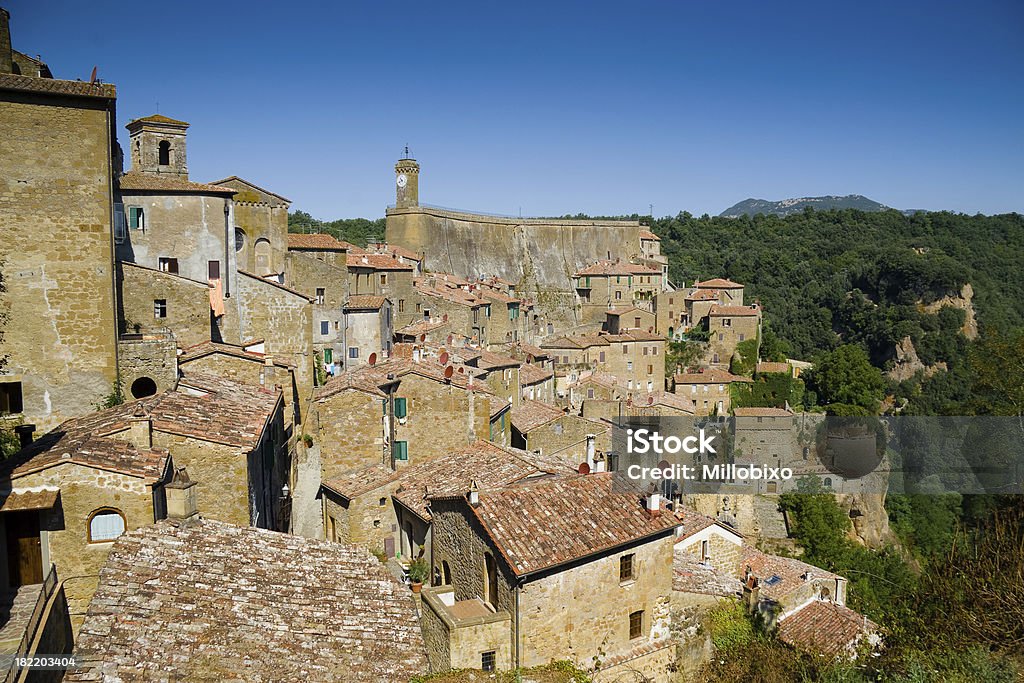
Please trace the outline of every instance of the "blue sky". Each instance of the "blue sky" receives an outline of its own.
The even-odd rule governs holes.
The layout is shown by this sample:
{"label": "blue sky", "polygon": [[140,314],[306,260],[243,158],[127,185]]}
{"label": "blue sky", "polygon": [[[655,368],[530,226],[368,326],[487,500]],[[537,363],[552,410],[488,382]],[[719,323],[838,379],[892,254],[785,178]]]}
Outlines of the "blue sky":
{"label": "blue sky", "polygon": [[188,121],[190,177],[205,181],[236,174],[293,199],[293,205],[321,218],[379,217],[394,199],[394,162],[407,142],[422,166],[419,196],[424,203],[501,213],[531,215],[647,213],[718,213],[741,199],[859,193],[894,207],[997,213],[1024,209],[1024,2],[695,2],[553,2],[133,3],[0,0],[11,12],[13,47],[47,60],[57,78],[86,78],[95,64],[102,79],[117,84],[119,125],[126,150],[126,121],[157,112]]}

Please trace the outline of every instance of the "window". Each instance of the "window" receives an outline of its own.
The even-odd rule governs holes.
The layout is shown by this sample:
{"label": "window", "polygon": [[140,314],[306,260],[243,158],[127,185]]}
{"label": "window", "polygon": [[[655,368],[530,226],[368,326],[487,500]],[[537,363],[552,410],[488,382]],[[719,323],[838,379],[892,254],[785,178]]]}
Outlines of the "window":
{"label": "window", "polygon": [[593,399],[594,397],[594,389],[588,387],[587,392],[587,398],[589,399]]}
{"label": "window", "polygon": [[167,317],[167,303],[165,299],[155,299],[154,302],[154,317],[158,319]]}
{"label": "window", "polygon": [[633,612],[629,614],[629,638],[630,640],[638,638],[642,636],[643,626],[643,610],[639,611]]}
{"label": "window", "polygon": [[395,461],[408,461],[408,446],[407,441],[394,441],[393,453]]}
{"label": "window", "polygon": [[162,272],[177,274],[179,273],[178,261],[176,258],[160,257],[158,260],[158,269]]}
{"label": "window", "polygon": [[23,405],[22,382],[6,382],[0,383],[0,414],[13,414],[23,412]]}
{"label": "window", "polygon": [[208,279],[213,280],[219,280],[221,276],[220,273],[220,260],[212,260],[208,262]]}
{"label": "window", "polygon": [[652,347],[652,355],[658,355],[658,348],[659,347],[656,346]]}
{"label": "window", "polygon": [[620,583],[635,580],[635,553],[631,553],[620,557],[619,576]]}
{"label": "window", "polygon": [[330,325],[329,321],[324,320],[320,322],[320,335],[328,335],[330,331]]}
{"label": "window", "polygon": [[720,342],[724,341],[724,334],[720,333],[718,335],[718,341]]}
{"label": "window", "polygon": [[128,206],[128,228],[145,230],[145,219],[143,207],[137,206]]}
{"label": "window", "polygon": [[381,274],[380,275],[380,285],[382,286],[386,286],[387,284],[387,274],[383,273]]}
{"label": "window", "polygon": [[315,293],[315,303],[322,306],[325,302],[325,288],[316,288]]}
{"label": "window", "polygon": [[130,391],[133,397],[139,399],[157,394],[157,386],[155,381],[151,378],[143,376],[134,380],[130,387]]}
{"label": "window", "polygon": [[333,363],[333,349],[329,348],[325,348],[323,352],[324,364],[329,365]]}
{"label": "window", "polygon": [[602,352],[599,352],[599,361],[603,364],[606,360],[606,356],[604,351],[600,351]]}
{"label": "window", "polygon": [[648,392],[652,392],[653,390],[653,383],[652,381],[648,381],[647,384],[647,390]]}
{"label": "window", "polygon": [[123,515],[118,511],[112,508],[102,508],[93,512],[88,521],[88,541],[92,543],[113,541],[125,532],[125,521]]}
{"label": "window", "polygon": [[618,290],[616,290],[615,295],[615,299],[617,300],[621,300],[622,296],[622,292]]}
{"label": "window", "polygon": [[381,507],[385,507],[387,503],[387,501],[386,497],[383,497],[379,499],[379,506]]}
{"label": "window", "polygon": [[633,369],[633,365],[632,361],[628,361],[627,364],[627,369],[628,371],[632,371]]}
{"label": "window", "polygon": [[653,365],[648,365],[647,368],[647,374],[651,375],[652,373],[653,375]]}
{"label": "window", "polygon": [[421,303],[416,303],[415,306],[415,310],[418,314],[421,310]]}
{"label": "window", "polygon": [[643,355],[646,356],[648,355],[648,347],[644,346],[643,349]]}
{"label": "window", "polygon": [[635,317],[634,320],[634,324],[635,328],[640,328],[641,326],[641,318],[639,317]]}
{"label": "window", "polygon": [[355,359],[359,358],[359,351],[358,347],[349,347],[349,351],[348,355],[350,359]]}
{"label": "window", "polygon": [[115,242],[119,243],[123,242],[126,236],[126,226],[124,205],[121,203],[115,203],[114,208],[114,232]]}
{"label": "window", "polygon": [[731,322],[732,322],[730,318],[723,318],[722,323],[723,327],[727,328],[731,327]]}
{"label": "window", "polygon": [[710,551],[709,540],[702,540],[701,545],[701,562],[705,563],[709,562],[710,558]]}
{"label": "window", "polygon": [[270,270],[271,245],[268,239],[258,239],[254,245],[255,259],[255,266],[256,274],[261,275],[267,274]]}
{"label": "window", "polygon": [[244,246],[245,242],[245,232],[240,228],[236,227],[234,232],[235,242],[234,246],[236,253],[242,250]]}
{"label": "window", "polygon": [[395,417],[401,419],[406,418],[408,413],[407,406],[407,399],[396,397],[394,400],[394,411]]}
{"label": "window", "polygon": [[481,653],[481,669],[486,672],[490,672],[495,671],[496,661],[496,652],[493,650]]}
{"label": "window", "polygon": [[570,356],[566,355],[562,357],[562,360],[563,364],[568,364],[569,362],[569,357]]}
{"label": "window", "polygon": [[171,146],[169,141],[164,140],[159,143],[158,152],[159,159],[158,160],[159,165],[165,166],[170,164],[170,154]]}
{"label": "window", "polygon": [[404,299],[399,299],[398,302],[398,312],[402,314],[405,310],[405,303]]}
{"label": "window", "polygon": [[628,345],[624,344],[623,343],[622,350],[622,351],[624,355],[628,353]]}

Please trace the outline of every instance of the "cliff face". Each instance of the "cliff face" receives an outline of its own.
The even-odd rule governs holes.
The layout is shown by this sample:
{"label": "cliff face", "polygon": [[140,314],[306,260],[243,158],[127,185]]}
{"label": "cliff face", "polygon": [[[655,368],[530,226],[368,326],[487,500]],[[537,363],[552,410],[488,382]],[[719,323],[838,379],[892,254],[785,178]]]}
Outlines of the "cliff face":
{"label": "cliff face", "polygon": [[965,320],[961,331],[967,339],[974,340],[978,335],[978,330],[973,303],[974,292],[971,283],[965,283],[958,295],[950,294],[929,304],[921,306],[926,313],[935,313],[942,308],[949,307],[965,311]]}

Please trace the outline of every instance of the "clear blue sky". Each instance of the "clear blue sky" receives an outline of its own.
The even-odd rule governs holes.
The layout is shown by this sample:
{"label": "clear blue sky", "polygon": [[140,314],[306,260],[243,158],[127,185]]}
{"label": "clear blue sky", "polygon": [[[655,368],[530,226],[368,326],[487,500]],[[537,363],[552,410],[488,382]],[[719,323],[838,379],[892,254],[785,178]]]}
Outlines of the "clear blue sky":
{"label": "clear blue sky", "polygon": [[0,0],[11,11],[14,48],[45,58],[58,78],[86,78],[95,64],[102,79],[117,84],[119,125],[126,150],[125,122],[157,111],[189,122],[189,162],[192,179],[208,181],[236,174],[293,199],[293,205],[321,218],[378,217],[394,198],[393,164],[407,141],[422,166],[420,201],[454,207],[524,215],[646,213],[652,203],[656,215],[718,213],[740,199],[859,193],[894,207],[993,213],[1024,210],[1024,2],[996,2],[729,2],[708,0],[649,2],[496,2],[188,3],[50,2],[46,0]]}

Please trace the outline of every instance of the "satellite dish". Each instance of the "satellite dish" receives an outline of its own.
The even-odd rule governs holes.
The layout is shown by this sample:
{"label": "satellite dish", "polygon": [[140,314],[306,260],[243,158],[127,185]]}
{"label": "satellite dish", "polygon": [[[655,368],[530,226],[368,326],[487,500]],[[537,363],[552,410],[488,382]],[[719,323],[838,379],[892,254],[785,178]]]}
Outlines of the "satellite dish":
{"label": "satellite dish", "polygon": [[459,367],[459,372],[460,374],[464,374],[464,367]]}
{"label": "satellite dish", "polygon": [[583,462],[579,465],[578,470],[579,474],[583,475],[587,475],[591,472],[591,468],[587,462]]}
{"label": "satellite dish", "polygon": [[445,351],[444,351],[440,354],[439,359],[439,363],[443,365],[447,365],[449,358],[449,354]]}
{"label": "satellite dish", "polygon": [[446,380],[450,380],[454,373],[453,367],[449,365],[445,367],[444,376]]}
{"label": "satellite dish", "polygon": [[653,396],[649,396],[648,399],[648,405],[653,405],[654,399],[654,397]]}
{"label": "satellite dish", "polygon": [[425,333],[420,335],[420,342],[425,342],[425,337],[426,337]]}
{"label": "satellite dish", "polygon": [[97,66],[94,66],[92,70],[89,83],[91,84],[89,85],[95,84],[97,79]]}
{"label": "satellite dish", "polygon": [[368,359],[368,363],[370,366],[374,366],[376,364],[377,360],[377,354],[375,353],[371,353]]}
{"label": "satellite dish", "polygon": [[449,334],[447,337],[447,344],[450,345],[452,344],[453,340],[453,335]]}

